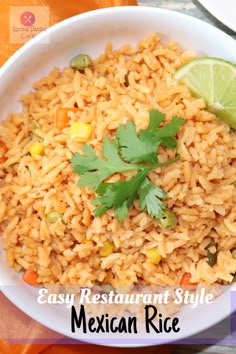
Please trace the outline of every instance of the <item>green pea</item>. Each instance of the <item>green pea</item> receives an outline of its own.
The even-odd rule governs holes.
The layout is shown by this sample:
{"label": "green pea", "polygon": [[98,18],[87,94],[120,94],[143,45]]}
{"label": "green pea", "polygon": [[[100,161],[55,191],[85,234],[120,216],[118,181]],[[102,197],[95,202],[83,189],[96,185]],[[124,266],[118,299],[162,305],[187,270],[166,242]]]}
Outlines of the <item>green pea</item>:
{"label": "green pea", "polygon": [[70,61],[70,67],[76,70],[78,70],[82,71],[86,68],[90,66],[92,62],[92,60],[88,55],[84,54],[80,54],[76,56]]}
{"label": "green pea", "polygon": [[215,247],[217,250],[217,245],[215,241],[213,239],[207,246],[205,249],[207,250],[207,254],[208,262],[209,266],[212,267],[216,264],[217,260],[217,252],[213,253],[209,250],[211,247]]}
{"label": "green pea", "polygon": [[104,284],[106,285],[102,285],[101,288],[103,293],[111,293],[109,292],[114,291],[114,287],[113,286],[109,284]]}
{"label": "green pea", "polygon": [[177,219],[175,215],[170,209],[166,209],[163,214],[162,218],[158,219],[158,223],[161,228],[166,229],[170,229],[174,228],[177,224]]}
{"label": "green pea", "polygon": [[56,223],[58,220],[62,219],[63,215],[62,214],[55,211],[51,211],[51,212],[47,214],[47,220],[48,222],[54,224],[52,223]]}
{"label": "green pea", "polygon": [[208,249],[207,253],[208,263],[210,267],[212,267],[216,264],[217,260],[217,253],[211,253]]}
{"label": "green pea", "polygon": [[236,259],[236,249],[233,249],[231,252],[233,259]]}

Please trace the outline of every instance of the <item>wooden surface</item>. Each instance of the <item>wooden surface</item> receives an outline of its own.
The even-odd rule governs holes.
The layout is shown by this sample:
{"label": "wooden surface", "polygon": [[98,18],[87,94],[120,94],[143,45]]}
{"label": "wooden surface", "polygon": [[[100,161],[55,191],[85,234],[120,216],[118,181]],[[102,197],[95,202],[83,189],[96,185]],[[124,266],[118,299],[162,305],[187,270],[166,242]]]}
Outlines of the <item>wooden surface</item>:
{"label": "wooden surface", "polygon": [[[196,0],[138,0],[139,5],[144,6],[150,6],[164,8],[182,12],[203,20],[219,28],[230,35],[236,39],[236,33],[229,29],[216,19]],[[172,354],[201,354],[205,353],[218,354],[236,354],[236,346],[216,345],[178,345],[177,347],[176,345]],[[224,326],[224,322],[221,323],[222,329]]]}

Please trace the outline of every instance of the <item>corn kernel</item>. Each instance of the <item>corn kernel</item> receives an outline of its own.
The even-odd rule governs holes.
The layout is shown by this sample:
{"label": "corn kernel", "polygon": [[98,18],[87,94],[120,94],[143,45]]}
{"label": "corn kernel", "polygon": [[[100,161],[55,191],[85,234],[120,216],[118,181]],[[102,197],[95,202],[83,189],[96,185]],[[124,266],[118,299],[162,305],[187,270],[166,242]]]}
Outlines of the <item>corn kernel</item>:
{"label": "corn kernel", "polygon": [[162,258],[160,254],[158,252],[156,248],[151,248],[146,251],[147,261],[152,264],[159,264]]}
{"label": "corn kernel", "polygon": [[106,257],[113,253],[114,251],[114,244],[112,242],[108,241],[106,241],[102,247],[101,246],[100,253],[99,251],[101,257]]}
{"label": "corn kernel", "polygon": [[93,245],[93,241],[91,240],[85,239],[84,242],[84,244],[91,246]]}
{"label": "corn kernel", "polygon": [[37,156],[35,155],[39,155],[43,153],[44,149],[43,145],[40,143],[36,143],[32,144],[29,148],[29,151],[32,157]]}
{"label": "corn kernel", "polygon": [[52,211],[48,213],[46,217],[48,222],[52,224],[57,222],[58,220],[62,220],[63,215],[62,214],[57,212],[58,211]]}
{"label": "corn kernel", "polygon": [[92,129],[91,125],[87,123],[83,122],[73,122],[70,127],[70,129],[69,131],[71,139],[78,142],[84,143],[88,141],[91,135]]}

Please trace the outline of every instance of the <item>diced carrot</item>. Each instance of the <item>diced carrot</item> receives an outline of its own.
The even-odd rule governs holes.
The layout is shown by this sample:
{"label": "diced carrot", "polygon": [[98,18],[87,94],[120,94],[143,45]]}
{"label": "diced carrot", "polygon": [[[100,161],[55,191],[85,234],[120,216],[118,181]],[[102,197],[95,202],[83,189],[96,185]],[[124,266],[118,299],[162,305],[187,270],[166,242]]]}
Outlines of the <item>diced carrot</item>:
{"label": "diced carrot", "polygon": [[183,275],[181,280],[180,283],[181,286],[197,286],[198,284],[199,283],[194,283],[190,282],[191,277],[192,277],[190,273],[185,272]]}
{"label": "diced carrot", "polygon": [[2,163],[6,161],[7,159],[8,158],[4,155],[7,153],[8,149],[6,145],[3,141],[0,141],[0,163]]}
{"label": "diced carrot", "polygon": [[78,112],[79,108],[73,107],[72,108],[66,107],[62,107],[58,109],[56,113],[56,127],[60,130],[65,129],[68,124],[70,119],[69,114],[69,112],[74,112],[74,113]]}
{"label": "diced carrot", "polygon": [[22,277],[25,282],[31,285],[39,285],[38,281],[37,283],[38,276],[37,272],[36,272],[32,270],[29,269],[24,272],[23,277]]}

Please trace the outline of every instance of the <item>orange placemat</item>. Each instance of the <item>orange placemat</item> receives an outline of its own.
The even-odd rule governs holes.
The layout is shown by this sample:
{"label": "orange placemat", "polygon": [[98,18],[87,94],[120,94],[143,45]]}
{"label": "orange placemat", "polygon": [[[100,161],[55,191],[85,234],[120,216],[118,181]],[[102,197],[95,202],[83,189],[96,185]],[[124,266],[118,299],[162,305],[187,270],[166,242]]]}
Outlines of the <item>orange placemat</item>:
{"label": "orange placemat", "polygon": [[67,1],[53,0],[1,0],[0,22],[1,26],[0,35],[0,66],[19,48],[27,41],[41,31],[62,20],[80,13],[100,8],[115,6],[133,5],[137,5],[136,0],[71,0]]}

